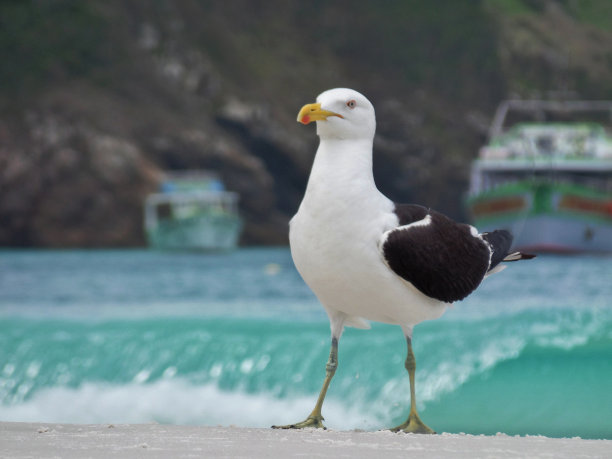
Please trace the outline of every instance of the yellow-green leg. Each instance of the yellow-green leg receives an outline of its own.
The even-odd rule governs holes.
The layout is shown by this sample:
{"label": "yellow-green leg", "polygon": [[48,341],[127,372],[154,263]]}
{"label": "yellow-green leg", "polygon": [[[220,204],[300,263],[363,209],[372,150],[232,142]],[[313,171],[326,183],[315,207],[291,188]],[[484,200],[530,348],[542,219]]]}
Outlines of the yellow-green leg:
{"label": "yellow-green leg", "polygon": [[321,413],[322,406],[330,383],[336,371],[338,363],[338,339],[334,337],[332,339],[330,354],[326,367],[326,375],[317,401],[313,410],[306,420],[293,424],[278,426],[275,425],[271,428],[278,429],[297,429],[310,427],[326,429],[322,422],[324,419]]}
{"label": "yellow-green leg", "polygon": [[436,434],[435,432],[421,421],[417,411],[415,391],[415,378],[416,362],[412,347],[412,341],[410,336],[406,336],[407,340],[408,350],[405,365],[409,375],[411,400],[411,406],[408,418],[404,423],[391,429],[391,431],[396,432],[402,431],[409,433]]}

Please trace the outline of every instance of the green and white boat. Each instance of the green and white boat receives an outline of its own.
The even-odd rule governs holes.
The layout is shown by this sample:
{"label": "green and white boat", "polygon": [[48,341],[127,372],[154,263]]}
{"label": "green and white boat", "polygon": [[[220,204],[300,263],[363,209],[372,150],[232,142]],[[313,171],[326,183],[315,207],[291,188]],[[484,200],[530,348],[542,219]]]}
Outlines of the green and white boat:
{"label": "green and white boat", "polygon": [[[480,150],[479,158],[472,163],[470,187],[467,199],[467,206],[473,222],[482,232],[500,228],[513,232],[515,248],[528,251],[565,253],[576,252],[612,252],[612,140],[601,123],[569,120],[577,114],[579,118],[589,114],[595,118],[603,112],[610,122],[612,118],[612,102],[573,101],[569,102],[533,101],[505,101],[498,109],[490,131],[490,142]],[[535,116],[536,121],[518,122],[509,128],[505,127],[507,120],[517,116],[514,112]]]}
{"label": "green and white boat", "polygon": [[233,249],[237,246],[243,224],[237,210],[238,197],[237,193],[226,191],[222,183],[217,176],[210,172],[201,171],[169,172],[162,182],[160,192],[149,195],[145,202],[145,231],[150,246],[159,249],[182,250],[198,250],[213,251]]}

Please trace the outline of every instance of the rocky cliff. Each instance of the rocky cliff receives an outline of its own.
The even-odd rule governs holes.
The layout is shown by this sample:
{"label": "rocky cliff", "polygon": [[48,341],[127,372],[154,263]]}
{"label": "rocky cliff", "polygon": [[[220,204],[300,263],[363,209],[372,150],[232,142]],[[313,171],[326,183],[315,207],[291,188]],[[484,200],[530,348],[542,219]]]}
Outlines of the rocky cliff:
{"label": "rocky cliff", "polygon": [[467,183],[470,162],[484,138],[497,102],[508,97],[550,97],[552,92],[599,99],[612,98],[612,13],[605,2],[515,0],[491,1],[313,1],[308,2],[264,1],[107,1],[29,0],[0,3],[0,187],[0,246],[81,247],[135,246],[143,244],[142,205],[145,196],[156,189],[163,170],[214,169],[230,189],[240,192],[240,209],[246,223],[242,244],[285,244],[288,221],[300,202],[316,146],[315,128],[295,123],[296,111],[325,88],[350,86],[365,93],[377,108],[378,134],[375,144],[375,176],[380,189],[394,199],[425,204],[463,219],[461,199]]}

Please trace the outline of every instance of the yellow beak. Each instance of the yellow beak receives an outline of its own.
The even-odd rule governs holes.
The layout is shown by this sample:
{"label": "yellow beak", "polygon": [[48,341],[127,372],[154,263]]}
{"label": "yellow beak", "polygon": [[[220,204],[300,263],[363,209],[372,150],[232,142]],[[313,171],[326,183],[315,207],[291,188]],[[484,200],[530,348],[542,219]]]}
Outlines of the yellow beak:
{"label": "yellow beak", "polygon": [[312,104],[308,104],[302,107],[297,116],[297,121],[303,124],[308,124],[313,121],[322,121],[326,120],[329,116],[335,116],[343,118],[343,116],[334,112],[322,109],[320,103],[314,103]]}

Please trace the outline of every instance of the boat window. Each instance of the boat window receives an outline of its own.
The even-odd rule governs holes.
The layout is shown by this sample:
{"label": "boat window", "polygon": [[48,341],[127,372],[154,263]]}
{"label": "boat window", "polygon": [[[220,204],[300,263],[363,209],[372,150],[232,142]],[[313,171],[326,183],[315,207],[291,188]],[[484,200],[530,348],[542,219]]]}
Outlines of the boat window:
{"label": "boat window", "polygon": [[172,215],[172,209],[170,204],[168,203],[159,203],[156,207],[156,214],[158,219],[166,219],[171,217]]}
{"label": "boat window", "polygon": [[552,155],[555,151],[555,142],[553,137],[548,135],[542,135],[537,137],[536,142],[538,153],[546,155]]}

